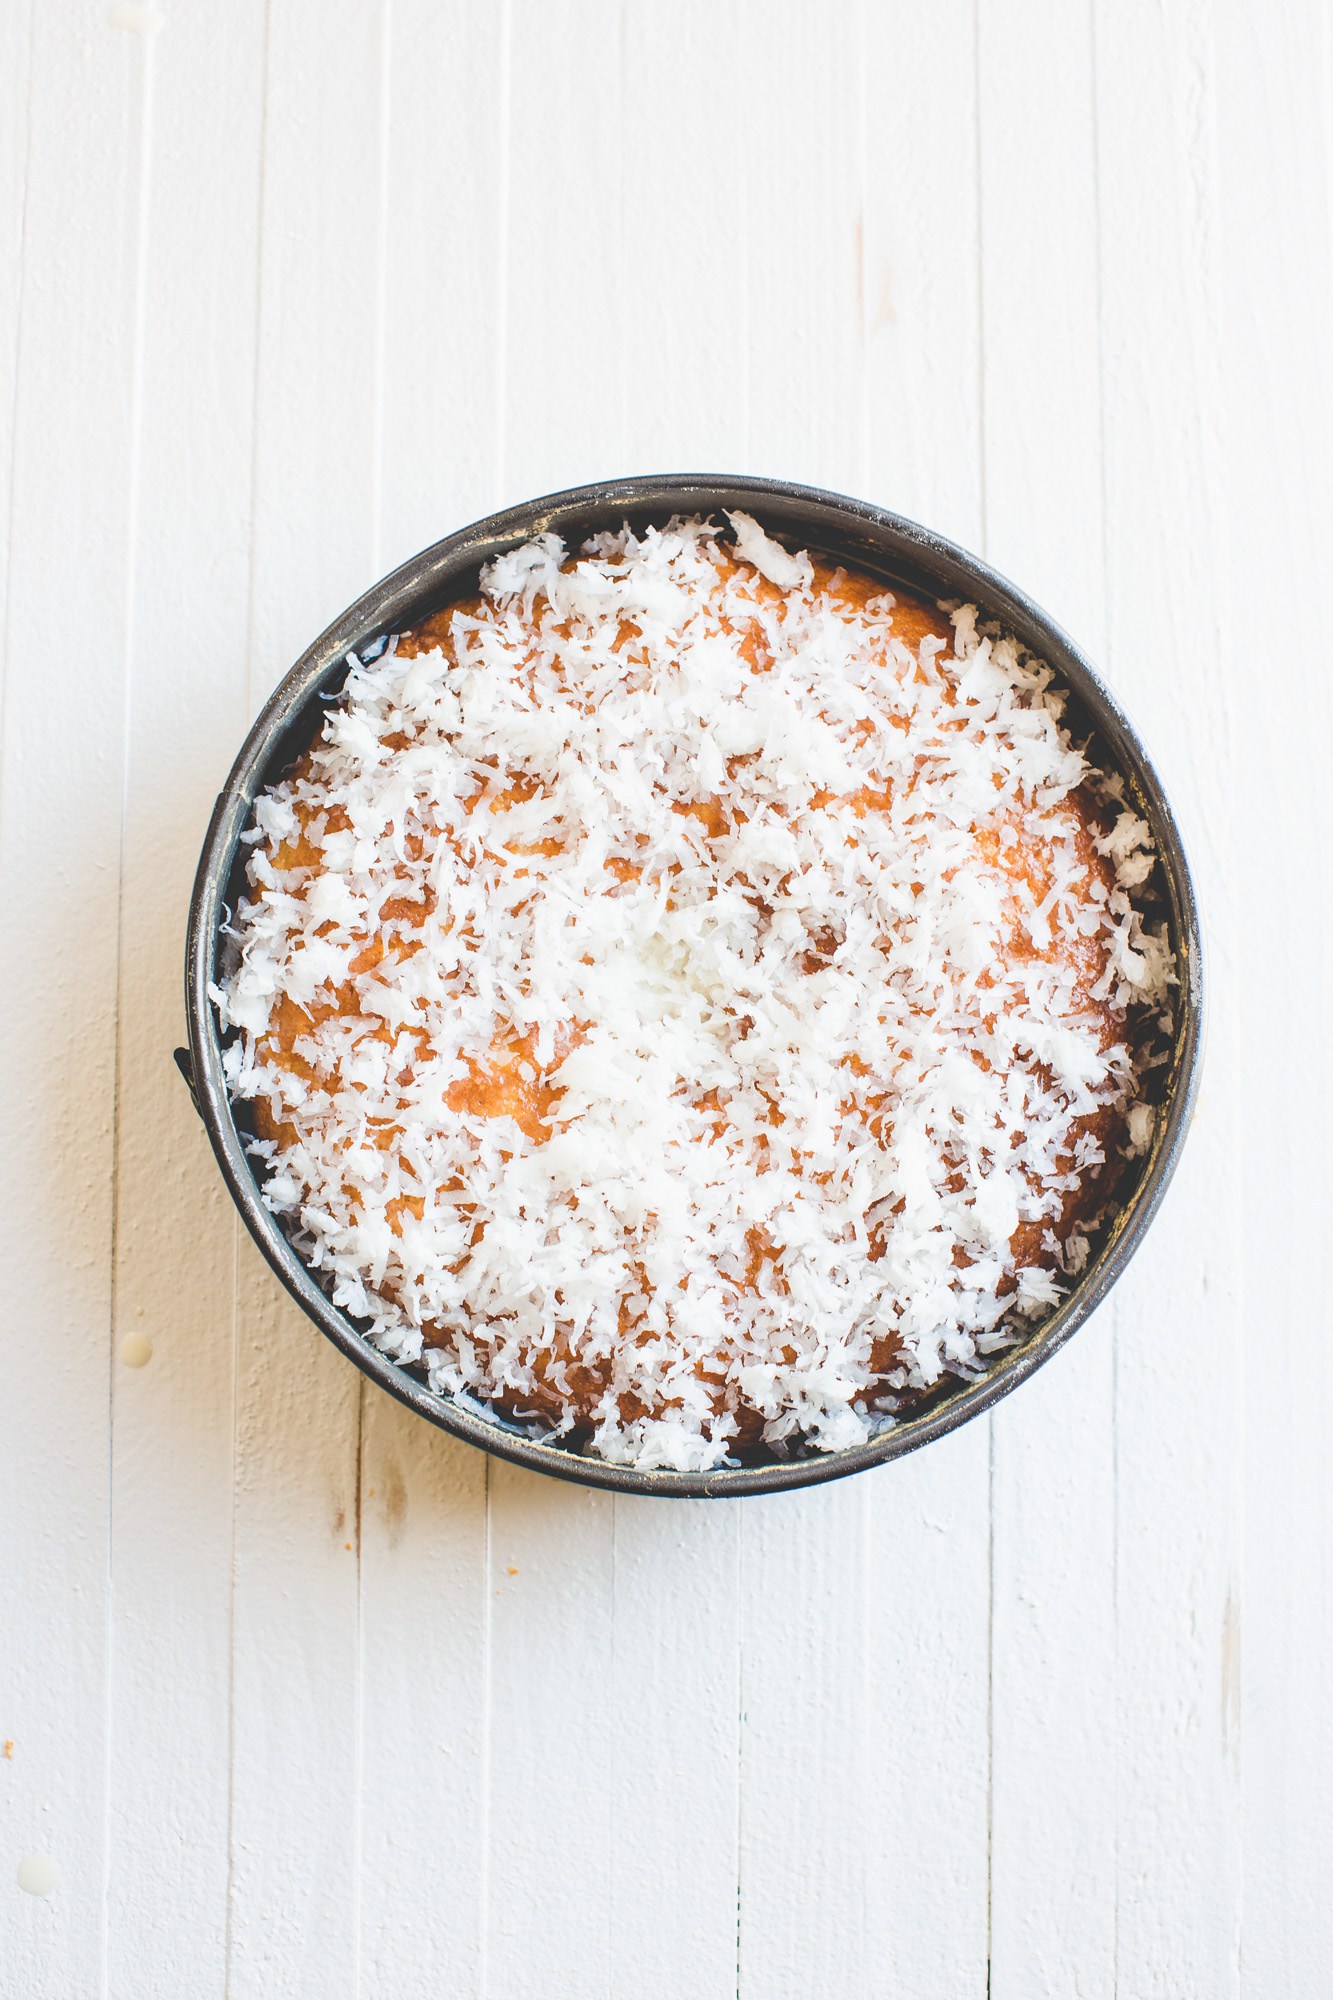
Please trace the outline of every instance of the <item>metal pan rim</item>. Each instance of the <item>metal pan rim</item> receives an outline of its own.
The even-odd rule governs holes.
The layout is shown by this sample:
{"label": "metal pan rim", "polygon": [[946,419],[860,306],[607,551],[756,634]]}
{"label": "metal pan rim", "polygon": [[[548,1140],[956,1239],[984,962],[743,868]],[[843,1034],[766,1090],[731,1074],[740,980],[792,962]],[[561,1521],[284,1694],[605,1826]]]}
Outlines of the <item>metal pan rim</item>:
{"label": "metal pan rim", "polygon": [[[264,705],[215,803],[191,895],[186,951],[185,990],[193,1094],[224,1179],[251,1234],[282,1283],[329,1339],[373,1381],[428,1421],[500,1457],[542,1473],[613,1491],[681,1498],[739,1496],[819,1484],[904,1456],[992,1408],[1062,1347],[1104,1299],[1143,1239],[1178,1165],[1197,1094],[1205,1022],[1202,938],[1198,901],[1184,841],[1160,780],[1136,728],[1079,647],[1032,599],[974,554],[906,517],[833,492],[746,475],[668,474],[611,480],[540,497],[474,522],[425,550],[364,592],[303,654]],[[716,513],[725,507],[743,508],[798,545],[843,548],[850,562],[975,599],[1052,667],[1106,741],[1154,825],[1181,972],[1176,1038],[1163,1112],[1141,1177],[1072,1293],[1020,1343],[997,1354],[979,1380],[948,1391],[938,1406],[903,1418],[855,1450],[696,1473],[637,1470],[540,1442],[432,1392],[419,1376],[379,1352],[323,1292],[263,1203],[227,1098],[216,1019],[208,995],[225,889],[251,806],[280,745],[320,700],[320,684],[340,669],[348,651],[444,601],[479,563],[539,532],[618,522],[625,514]]]}

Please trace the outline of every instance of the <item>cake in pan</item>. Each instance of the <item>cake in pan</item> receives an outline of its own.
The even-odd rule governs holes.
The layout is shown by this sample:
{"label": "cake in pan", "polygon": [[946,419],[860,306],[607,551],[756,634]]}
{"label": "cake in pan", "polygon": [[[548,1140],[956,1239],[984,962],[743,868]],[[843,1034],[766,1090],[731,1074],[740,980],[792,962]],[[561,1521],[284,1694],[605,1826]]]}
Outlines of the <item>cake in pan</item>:
{"label": "cake in pan", "polygon": [[215,997],[232,1100],[247,1106],[265,1197],[320,1280],[382,1350],[425,1371],[434,1388],[618,1463],[701,1471],[754,1456],[852,1447],[950,1375],[968,1377],[1052,1308],[1082,1267],[1125,1164],[1152,1142],[1151,1078],[1166,1058],[1175,974],[1164,925],[1150,915],[1154,856],[1148,827],[1069,733],[1051,674],[969,605],[938,606],[778,544],[745,514],[601,534],[572,551],[547,534],[492,561],[475,594],[355,659],[318,740],[256,803],[247,874]]}

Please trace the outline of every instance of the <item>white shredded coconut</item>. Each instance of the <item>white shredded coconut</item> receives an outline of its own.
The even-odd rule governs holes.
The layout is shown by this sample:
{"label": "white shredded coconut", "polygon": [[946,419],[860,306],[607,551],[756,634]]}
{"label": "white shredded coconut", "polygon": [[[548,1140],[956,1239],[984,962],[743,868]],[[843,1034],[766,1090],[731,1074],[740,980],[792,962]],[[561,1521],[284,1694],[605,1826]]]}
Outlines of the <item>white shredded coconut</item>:
{"label": "white shredded coconut", "polygon": [[1066,733],[1050,673],[965,605],[952,612],[953,643],[894,637],[892,596],[853,592],[734,513],[732,545],[706,520],[596,536],[573,561],[553,534],[499,557],[482,576],[482,597],[442,622],[434,650],[357,660],[310,756],[256,804],[248,882],[217,1004],[232,1096],[260,1105],[266,1200],[336,1299],[390,1355],[424,1365],[432,1384],[639,1467],[712,1468],[758,1436],[773,1450],[848,1448],[947,1372],[965,1375],[1056,1300],[1089,1255],[1086,1236],[1063,1221],[1104,1163],[1108,1115],[1137,1153],[1152,1137],[1130,1018],[1166,1018],[1174,972],[1167,941],[1130,900],[1154,866],[1149,828],[1121,804],[1091,823],[1071,795],[1099,783]]}

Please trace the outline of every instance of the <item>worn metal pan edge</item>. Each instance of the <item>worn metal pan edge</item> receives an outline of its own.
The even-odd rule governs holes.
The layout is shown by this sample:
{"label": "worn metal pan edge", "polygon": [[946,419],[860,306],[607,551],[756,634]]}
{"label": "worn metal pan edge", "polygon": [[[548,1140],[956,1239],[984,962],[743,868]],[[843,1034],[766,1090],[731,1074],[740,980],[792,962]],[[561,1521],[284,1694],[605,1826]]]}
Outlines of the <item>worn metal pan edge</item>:
{"label": "worn metal pan edge", "polygon": [[[1204,990],[1200,913],[1184,841],[1156,771],[1126,712],[1070,637],[1018,588],[960,546],[895,513],[833,493],[753,476],[684,474],[625,478],[545,496],[475,522],[419,554],[368,590],[309,647],[273,693],[249,733],[214,807],[191,897],[186,949],[185,988],[192,1093],[226,1183],[254,1240],[282,1283],[330,1340],[370,1378],[422,1417],[490,1452],[533,1470],[612,1491],[675,1497],[741,1496],[822,1483],[908,1454],[992,1407],[1060,1349],[1106,1296],[1141,1242],[1178,1164],[1194,1106],[1202,1057]],[[1051,666],[1104,743],[1155,832],[1181,977],[1175,1040],[1154,1141],[1134,1185],[1071,1294],[1022,1341],[995,1356],[979,1380],[950,1387],[931,1407],[903,1418],[854,1450],[690,1474],[624,1467],[533,1439],[503,1420],[483,1417],[431,1391],[419,1376],[377,1351],[321,1289],[263,1203],[225,1092],[216,1019],[208,994],[227,889],[255,797],[313,728],[315,710],[337,694],[347,653],[460,595],[481,563],[547,529],[570,536],[629,517],[662,519],[671,513],[716,513],[727,507],[748,510],[782,540],[824,551],[888,579],[975,600]]]}

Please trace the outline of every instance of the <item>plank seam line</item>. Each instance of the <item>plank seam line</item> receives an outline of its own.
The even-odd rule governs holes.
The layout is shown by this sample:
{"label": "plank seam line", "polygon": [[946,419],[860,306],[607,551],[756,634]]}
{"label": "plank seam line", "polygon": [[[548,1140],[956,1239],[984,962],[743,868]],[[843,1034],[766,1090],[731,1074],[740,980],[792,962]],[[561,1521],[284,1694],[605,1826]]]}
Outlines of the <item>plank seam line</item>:
{"label": "plank seam line", "polygon": [[232,1994],[233,1948],[232,1909],[235,1865],[235,1764],[236,1622],[238,1554],[237,1443],[239,1407],[240,1277],[240,1214],[233,1212],[231,1231],[231,1464],[230,1555],[228,1588],[227,1743],[226,1884],[223,1916],[224,1926],[224,1999]]}
{"label": "plank seam line", "polygon": [[[854,103],[858,189],[858,216],[856,246],[856,327],[859,353],[858,434],[857,462],[858,492],[869,498],[871,478],[871,369],[868,292],[871,204],[869,153],[869,40],[866,0],[856,0],[855,41],[861,57]],[[871,1715],[874,1689],[871,1638],[873,1536],[872,1489],[867,1480],[858,1494],[856,1515],[860,1544],[860,1592],[859,1705],[863,1728]],[[868,1994],[867,1912],[871,1906],[871,1887],[867,1839],[863,1836],[857,1843],[856,1875],[861,1915],[858,1957],[861,1970],[859,1988],[863,1996]],[[864,1829],[869,1827],[868,1795],[862,1790],[857,1801]]]}
{"label": "plank seam line", "polygon": [[511,0],[502,0],[499,24],[498,127],[497,260],[495,455],[496,475],[496,506],[506,504],[505,484],[507,475],[507,382],[509,343],[509,242],[511,207],[512,47]]}
{"label": "plank seam line", "polygon": [[493,1629],[491,1573],[492,1569],[492,1455],[486,1453],[484,1473],[484,1525],[482,1579],[483,1620],[482,1624],[483,1664],[481,1699],[480,1817],[479,1840],[481,1859],[478,1954],[478,1994],[484,2000],[489,1988],[489,1943],[492,1746],[492,1651]]}
{"label": "plank seam line", "polygon": [[[978,524],[983,557],[988,553],[988,482],[986,436],[987,432],[984,189],[982,131],[983,106],[981,0],[973,0],[974,157],[977,323],[977,352]],[[995,1514],[996,1456],[995,1414],[987,1415],[987,1540],[986,1695],[986,1856],[985,1923],[986,1945],[985,1992],[989,2000],[993,1982],[994,1890],[995,1708],[994,1697],[996,1578]]]}
{"label": "plank seam line", "polygon": [[[1100,650],[1102,666],[1108,663],[1111,649],[1111,559],[1109,527],[1107,380],[1101,102],[1097,0],[1089,0],[1089,24],[1095,290],[1101,565],[1102,569]],[[1111,1548],[1113,1717],[1119,1742],[1120,1646],[1120,1477],[1121,1471],[1119,1415],[1122,1391],[1121,1334],[1119,1303],[1114,1295],[1108,1302],[1111,1361]],[[1120,1757],[1113,1761],[1112,1800],[1114,1856],[1111,1934],[1111,1982],[1113,1999],[1119,1993],[1121,1956],[1121,1887],[1120,1842],[1122,1802]]]}
{"label": "plank seam line", "polygon": [[5,572],[2,580],[6,602],[3,624],[5,675],[0,691],[0,759],[5,746],[8,703],[3,694],[7,688],[12,615],[17,487],[19,413],[24,349],[23,335],[28,271],[29,211],[36,64],[32,54],[36,25],[37,0],[30,0],[28,31],[28,67],[18,253],[18,276],[15,300],[14,378],[10,425],[10,458]]}
{"label": "plank seam line", "polygon": [[981,132],[982,109],[980,0],[973,0],[974,131],[975,215],[976,246],[975,273],[977,297],[977,412],[979,519],[980,552],[984,558],[988,555],[988,491],[986,437],[987,400],[986,395],[986,330],[984,232],[983,224],[984,202]]}
{"label": "plank seam line", "polygon": [[[372,360],[372,458],[370,470],[370,564],[372,576],[381,574],[383,559],[384,442],[387,323],[388,216],[390,136],[390,78],[392,39],[392,0],[381,0],[379,46],[377,179],[374,330]],[[356,1597],[355,1700],[356,1727],[354,1783],[356,1810],[353,1838],[353,1994],[361,1994],[364,1958],[365,1728],[365,1587],[364,1496],[366,1481],[367,1425],[366,1421],[367,1381],[363,1376],[358,1384],[355,1507]]]}
{"label": "plank seam line", "polygon": [[736,1502],[739,1513],[735,1542],[735,1597],[740,1613],[736,1636],[736,1751],[734,1796],[735,1804],[734,1834],[736,1878],[735,1989],[736,2000],[742,2000],[743,1783],[745,1728],[744,1565],[746,1501],[742,1499]]}
{"label": "plank seam line", "polygon": [[[1218,56],[1215,19],[1209,8],[1194,0],[1187,17],[1196,86],[1189,150],[1193,165],[1195,238],[1201,296],[1196,332],[1211,376],[1211,405],[1221,416],[1209,425],[1204,408],[1200,413],[1200,445],[1205,457],[1205,476],[1216,480],[1226,456],[1225,354],[1222,344],[1218,289],[1219,238],[1222,196],[1217,136]],[[1230,1810],[1231,1850],[1235,1873],[1230,1945],[1231,1993],[1243,1993],[1241,1972],[1244,1950],[1247,1857],[1244,1833],[1244,1734],[1241,1702],[1246,1551],[1246,1443],[1248,1402],[1239,1385],[1243,1382],[1244,1262],[1236,1274],[1236,1306],[1232,1318],[1233,1450],[1230,1483],[1231,1520],[1222,1634],[1223,1647],[1234,1620],[1237,1686],[1233,1736],[1224,1682],[1221,1717],[1223,1780]],[[1230,568],[1229,524],[1224,514],[1211,550],[1211,572]],[[1219,745],[1228,765],[1234,765],[1235,741],[1228,714]],[[1214,612],[1214,637],[1221,651],[1222,634]],[[1221,860],[1229,866],[1230,857],[1224,844]],[[1244,1170],[1237,1187],[1243,1202]]]}
{"label": "plank seam line", "polygon": [[390,124],[390,81],[392,54],[393,0],[382,0],[378,106],[380,129],[378,153],[377,230],[377,252],[375,264],[375,325],[374,329],[371,494],[371,571],[376,578],[382,573],[385,454],[385,409],[386,381]]}
{"label": "plank seam line", "polygon": [[[734,1792],[735,1913],[735,2000],[742,2000],[744,1881],[744,1778],[746,1740],[745,1717],[745,1549],[749,1502],[739,1498],[735,1543],[735,1599],[738,1611],[735,1633],[735,1702],[736,1714]],[[743,316],[740,344],[740,390],[746,470],[753,466],[754,415],[751,341],[754,264],[752,253],[752,194],[754,178],[748,171],[740,176],[742,287]]]}
{"label": "plank seam line", "polygon": [[115,1426],[116,1392],[115,1347],[121,1304],[119,1276],[122,1205],[119,1167],[123,1068],[125,877],[134,694],[135,613],[142,486],[142,454],[150,202],[154,109],[155,50],[153,36],[138,37],[140,50],[137,185],[134,191],[134,269],[131,315],[128,454],[124,546],[122,729],[115,920],[115,1014],[113,1037],[111,1156],[112,1167],[107,1378],[106,1528],[107,1571],[102,1890],[99,1926],[102,1992],[107,1994],[110,1986],[110,1893],[115,1666]]}
{"label": "plank seam line", "polygon": [[[256,636],[257,505],[260,455],[261,363],[264,322],[264,245],[267,193],[272,17],[272,0],[265,0],[263,16],[261,94],[259,119],[260,153],[256,192],[254,350],[251,422],[245,657],[245,719],[253,712]],[[236,1867],[236,1705],[237,1609],[239,1570],[237,1446],[240,1408],[240,1219],[233,1219],[231,1582],[229,1612],[227,1869],[225,1919],[224,1994],[228,2000],[234,1992]]]}
{"label": "plank seam line", "polygon": [[856,0],[856,41],[861,53],[855,111],[857,124],[858,214],[856,253],[857,334],[859,347],[859,376],[857,473],[859,493],[868,497],[870,478],[870,366],[867,295],[867,257],[870,211],[868,140],[868,41],[865,0]]}
{"label": "plank seam line", "polygon": [[[495,467],[496,505],[503,505],[507,435],[507,374],[509,339],[509,236],[511,201],[512,37],[511,0],[502,0],[498,24],[497,117],[498,147],[496,309]],[[483,1586],[480,1805],[479,1841],[481,1857],[477,1975],[477,1994],[484,2000],[490,1986],[491,1829],[492,1825],[492,1701],[494,1662],[494,1636],[492,1574],[493,1503],[493,1458],[487,1453],[484,1474]]]}
{"label": "plank seam line", "polygon": [[353,1786],[355,1809],[352,1831],[352,1994],[361,1994],[363,1922],[365,1713],[364,1694],[364,1576],[363,1495],[365,1480],[366,1427],[365,1410],[369,1382],[363,1374],[358,1381],[354,1508],[356,1574],[354,1680],[355,1720]]}
{"label": "plank seam line", "polygon": [[248,596],[246,628],[246,712],[248,720],[255,707],[256,596],[255,580],[258,561],[258,503],[262,390],[262,354],[265,316],[264,247],[267,195],[272,19],[272,0],[265,0],[262,45],[263,54],[262,99],[260,114],[260,154],[257,203],[254,368],[251,416],[251,472],[248,511]]}

